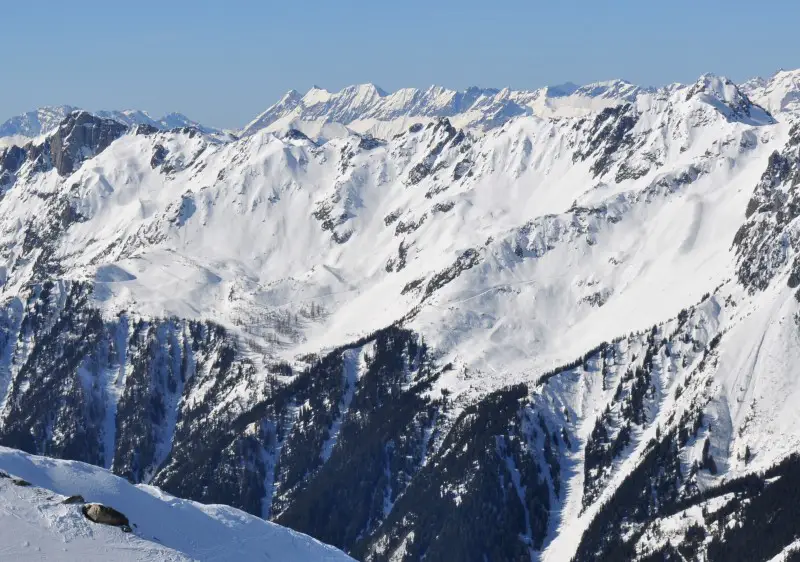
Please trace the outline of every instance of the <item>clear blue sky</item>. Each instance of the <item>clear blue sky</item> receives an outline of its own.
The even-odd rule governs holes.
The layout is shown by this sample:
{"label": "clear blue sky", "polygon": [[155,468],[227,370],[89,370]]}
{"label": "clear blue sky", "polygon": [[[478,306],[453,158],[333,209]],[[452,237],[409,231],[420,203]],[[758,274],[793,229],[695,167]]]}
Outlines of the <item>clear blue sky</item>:
{"label": "clear blue sky", "polygon": [[244,124],[291,88],[303,91],[316,84],[333,91],[352,83],[373,82],[386,89],[437,84],[460,89],[471,85],[528,88],[571,81],[581,83],[619,77],[645,85],[692,81],[706,71],[740,80],[800,66],[800,0],[756,2],[711,0],[525,0],[409,0],[397,2],[351,0],[217,1],[26,0],[1,3],[0,12],[0,120],[41,105],[67,103],[91,109],[139,108],[158,114],[176,110],[215,127],[236,127]]}

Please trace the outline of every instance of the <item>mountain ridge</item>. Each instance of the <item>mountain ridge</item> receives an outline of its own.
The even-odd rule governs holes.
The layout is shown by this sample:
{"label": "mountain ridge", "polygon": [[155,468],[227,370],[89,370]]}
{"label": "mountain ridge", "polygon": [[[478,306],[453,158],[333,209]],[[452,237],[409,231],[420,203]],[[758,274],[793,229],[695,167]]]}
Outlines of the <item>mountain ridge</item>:
{"label": "mountain ridge", "polygon": [[[514,116],[535,114],[543,116],[558,115],[564,111],[584,113],[603,108],[605,103],[632,102],[639,93],[668,92],[683,85],[675,83],[659,88],[637,86],[625,80],[615,79],[580,85],[570,83],[527,90],[470,87],[460,91],[433,85],[427,88],[404,88],[391,93],[369,83],[348,86],[335,93],[314,85],[305,95],[291,89],[279,100],[238,131],[237,135],[249,135],[262,128],[275,129],[292,124],[322,120],[326,122],[353,126],[357,132],[367,131],[371,121],[392,121],[400,118],[454,117],[458,126],[487,129],[501,125]],[[768,79],[755,78],[743,83],[744,93],[763,101],[768,110],[780,113],[800,95],[800,81],[796,77],[797,71],[780,71]],[[48,106],[9,119],[0,126],[0,137],[35,137],[52,132],[60,121],[77,108],[72,106]],[[94,111],[97,116],[113,119],[127,125],[145,124],[162,130],[188,126],[198,128],[209,134],[223,134],[222,130],[205,126],[178,113],[170,113],[158,119],[141,110],[108,111]],[[564,97],[579,100],[596,100],[592,103],[565,103]],[[394,135],[400,129],[393,127]]]}
{"label": "mountain ridge", "polygon": [[[21,137],[34,138],[51,134],[67,116],[77,111],[84,111],[77,107],[69,105],[59,105],[55,106],[47,106],[10,118],[0,125],[0,138],[7,137]],[[89,112],[105,119],[112,119],[127,126],[142,125],[151,126],[163,130],[185,127],[192,127],[197,128],[208,134],[222,134],[221,130],[205,126],[179,113],[169,113],[159,118],[154,118],[145,111],[137,110],[101,110]]]}

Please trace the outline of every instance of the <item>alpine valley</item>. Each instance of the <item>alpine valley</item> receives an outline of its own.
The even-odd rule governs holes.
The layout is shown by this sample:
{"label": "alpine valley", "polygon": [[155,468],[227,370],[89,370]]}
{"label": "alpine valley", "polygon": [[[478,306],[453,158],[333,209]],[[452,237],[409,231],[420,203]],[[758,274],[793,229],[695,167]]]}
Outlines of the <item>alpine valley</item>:
{"label": "alpine valley", "polygon": [[[647,88],[620,81],[526,91],[434,88],[387,93],[372,85],[289,93],[240,131],[219,131],[174,114],[159,119],[138,111],[89,112],[62,105],[31,112],[0,125],[0,443],[0,460],[61,495],[75,470],[124,490],[125,497],[167,498],[189,517],[237,518],[250,538],[261,521],[230,509],[196,504],[226,504],[325,542],[362,561],[800,560],[800,98],[800,70],[737,84],[716,75],[703,75],[694,84]],[[150,548],[176,548],[191,560],[201,550],[181,551],[179,538]],[[149,531],[135,529],[131,541],[151,541]],[[95,465],[43,460],[33,454]]]}

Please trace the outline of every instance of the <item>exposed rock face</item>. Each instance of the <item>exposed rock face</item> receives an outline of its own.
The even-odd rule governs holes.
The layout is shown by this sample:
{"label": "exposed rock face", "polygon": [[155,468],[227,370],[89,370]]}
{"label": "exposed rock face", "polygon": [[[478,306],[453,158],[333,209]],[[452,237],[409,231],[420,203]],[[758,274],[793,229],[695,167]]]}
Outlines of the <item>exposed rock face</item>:
{"label": "exposed rock face", "polygon": [[50,140],[50,146],[53,164],[60,176],[66,176],[72,173],[81,162],[102,152],[115,140],[127,131],[126,126],[114,120],[97,117],[85,111],[78,111],[69,115],[61,124]]}
{"label": "exposed rock face", "polygon": [[128,518],[120,512],[110,507],[95,503],[84,505],[82,511],[86,518],[96,523],[114,526],[125,527],[129,526]]}
{"label": "exposed rock face", "polygon": [[13,173],[17,171],[24,161],[25,155],[24,150],[17,146],[12,146],[0,151],[0,172],[8,171]]}
{"label": "exposed rock face", "polygon": [[[740,282],[752,291],[766,289],[775,276],[791,257],[792,251],[797,252],[800,245],[795,219],[800,215],[800,194],[797,189],[800,184],[800,125],[796,125],[790,130],[789,139],[781,152],[776,151],[770,156],[768,165],[755,189],[746,209],[747,220],[740,228],[734,240],[738,258],[737,273]],[[800,285],[800,258],[795,257],[788,283],[792,289]]]}
{"label": "exposed rock face", "polygon": [[[2,362],[14,365],[14,381],[0,380],[8,386],[7,404],[0,433],[0,443],[34,453],[51,455],[112,467],[115,472],[137,482],[149,479],[168,453],[179,414],[177,405],[182,394],[211,381],[225,385],[228,372],[239,381],[250,370],[234,358],[233,342],[223,329],[213,324],[168,320],[142,321],[124,315],[112,321],[105,320],[88,306],[89,288],[83,284],[45,284],[34,289],[29,302],[32,308],[18,317],[17,302],[10,303],[0,324],[0,335]],[[14,358],[6,353],[32,337],[36,342]]]}
{"label": "exposed rock face", "polygon": [[12,146],[5,149],[0,149],[0,188],[12,185],[15,179],[15,174],[23,164],[26,158],[25,151],[21,148],[17,146]]}
{"label": "exposed rock face", "polygon": [[62,504],[68,504],[66,505],[75,504],[84,504],[85,500],[83,496],[79,495],[72,495],[63,500]]}

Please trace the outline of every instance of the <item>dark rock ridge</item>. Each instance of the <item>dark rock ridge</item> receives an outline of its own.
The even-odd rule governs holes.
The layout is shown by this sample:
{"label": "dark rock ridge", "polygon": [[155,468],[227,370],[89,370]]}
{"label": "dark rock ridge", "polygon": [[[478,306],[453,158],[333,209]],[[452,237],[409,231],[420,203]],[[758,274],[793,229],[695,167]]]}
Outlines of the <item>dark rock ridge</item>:
{"label": "dark rock ridge", "polygon": [[[800,251],[800,241],[792,226],[793,221],[800,215],[800,148],[800,125],[795,125],[790,132],[790,138],[783,150],[774,152],[770,157],[767,167],[748,204],[746,211],[747,220],[740,228],[735,237],[734,242],[738,260],[737,275],[740,282],[752,291],[765,289],[791,256],[789,249],[797,256]],[[792,288],[800,286],[800,259],[795,256],[788,282]]]}
{"label": "dark rock ridge", "polygon": [[98,154],[104,150],[115,140],[124,134],[127,130],[126,126],[111,119],[100,118],[85,111],[77,111],[70,114],[60,125],[50,139],[50,148],[54,167],[61,176],[66,176],[75,171],[81,162]]}
{"label": "dark rock ridge", "polygon": [[[111,119],[99,117],[85,111],[74,111],[66,116],[57,129],[45,140],[39,143],[29,142],[23,146],[11,146],[0,150],[0,189],[10,187],[17,180],[16,175],[22,168],[24,164],[29,163],[30,173],[45,172],[55,168],[60,176],[65,177],[77,170],[83,162],[94,157],[104,151],[110,144],[128,131],[127,126]],[[147,134],[147,126],[141,126],[136,130],[140,134]]]}

